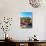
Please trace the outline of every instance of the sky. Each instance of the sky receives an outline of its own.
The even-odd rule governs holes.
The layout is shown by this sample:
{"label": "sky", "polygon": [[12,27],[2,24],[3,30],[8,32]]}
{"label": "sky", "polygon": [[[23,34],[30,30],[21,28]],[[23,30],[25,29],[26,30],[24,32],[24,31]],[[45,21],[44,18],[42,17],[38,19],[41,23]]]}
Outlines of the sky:
{"label": "sky", "polygon": [[32,19],[32,12],[21,12],[20,15],[22,17],[31,17]]}

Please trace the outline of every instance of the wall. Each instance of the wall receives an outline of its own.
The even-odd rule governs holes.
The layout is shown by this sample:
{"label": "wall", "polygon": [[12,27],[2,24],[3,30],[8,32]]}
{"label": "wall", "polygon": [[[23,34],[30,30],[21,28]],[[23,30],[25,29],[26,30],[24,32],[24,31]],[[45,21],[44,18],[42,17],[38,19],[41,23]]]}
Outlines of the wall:
{"label": "wall", "polygon": [[[45,18],[46,12],[45,14],[46,10],[45,8],[32,8],[30,5],[28,0],[0,0],[0,18],[4,16],[8,17],[12,17],[13,19],[12,25],[10,29],[10,31],[8,31],[8,35],[9,33],[11,38],[12,36],[14,40],[16,37],[16,40],[28,40],[30,38],[28,37],[32,37],[35,33],[36,34],[38,39],[40,40],[44,40],[45,39],[45,35],[46,33],[44,32],[45,30],[44,26],[45,28]],[[22,29],[19,27],[20,19],[19,12],[23,12],[21,11],[29,11],[33,12],[33,25],[32,29]],[[5,38],[1,36],[0,36],[0,39],[4,38],[3,39]],[[1,30],[0,33],[0,35],[3,35],[1,34],[2,32]],[[3,33],[3,34],[4,34],[5,33]],[[45,34],[44,35],[44,33],[45,33]]]}
{"label": "wall", "polygon": [[45,16],[45,28],[44,35],[44,39],[46,39],[46,14]]}

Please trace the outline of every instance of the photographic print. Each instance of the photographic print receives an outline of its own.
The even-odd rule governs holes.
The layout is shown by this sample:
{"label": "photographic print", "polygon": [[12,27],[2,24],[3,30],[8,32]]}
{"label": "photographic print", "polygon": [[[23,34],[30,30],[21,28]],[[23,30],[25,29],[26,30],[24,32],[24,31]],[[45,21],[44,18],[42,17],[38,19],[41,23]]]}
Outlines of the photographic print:
{"label": "photographic print", "polygon": [[21,12],[20,15],[20,27],[23,28],[32,28],[32,12]]}

